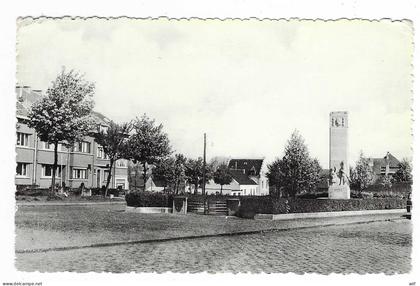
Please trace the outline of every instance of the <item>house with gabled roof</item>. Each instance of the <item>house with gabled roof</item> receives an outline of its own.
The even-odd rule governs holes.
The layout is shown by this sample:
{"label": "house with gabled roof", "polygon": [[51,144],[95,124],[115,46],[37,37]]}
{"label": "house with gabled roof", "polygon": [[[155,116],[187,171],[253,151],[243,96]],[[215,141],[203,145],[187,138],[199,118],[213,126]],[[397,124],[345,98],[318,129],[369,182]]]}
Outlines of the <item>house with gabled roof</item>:
{"label": "house with gabled roof", "polygon": [[167,184],[166,182],[162,180],[158,180],[151,177],[149,177],[146,182],[146,191],[155,192],[162,192],[166,190]]}
{"label": "house with gabled roof", "polygon": [[[249,196],[254,196],[269,195],[269,190],[268,181],[265,176],[264,167],[264,159],[231,159],[228,164],[229,171],[232,176],[232,181],[229,185],[224,185],[222,193],[226,195]],[[220,185],[215,183],[214,180],[210,180],[206,185],[206,194],[213,194],[220,193],[221,187]]]}
{"label": "house with gabled roof", "polygon": [[257,186],[255,192],[251,195],[255,195],[259,196],[264,195],[269,195],[269,188],[268,179],[266,178],[266,174],[264,158],[256,159],[246,159],[240,158],[242,159],[231,159],[228,165],[229,169],[233,171],[239,171],[251,180],[255,182]]}
{"label": "house with gabled roof", "polygon": [[380,183],[382,178],[387,175],[392,175],[398,171],[400,163],[400,161],[394,156],[389,152],[387,152],[387,153],[384,157],[380,158],[368,158],[369,162],[369,164],[371,167],[374,174],[374,183]]}

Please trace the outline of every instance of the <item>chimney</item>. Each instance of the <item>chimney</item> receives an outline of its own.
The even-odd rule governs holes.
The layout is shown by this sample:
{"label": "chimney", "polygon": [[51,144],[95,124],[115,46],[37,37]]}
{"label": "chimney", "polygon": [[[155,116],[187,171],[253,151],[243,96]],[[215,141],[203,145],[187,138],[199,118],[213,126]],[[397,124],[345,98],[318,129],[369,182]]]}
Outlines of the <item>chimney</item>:
{"label": "chimney", "polygon": [[387,176],[389,173],[390,168],[389,163],[389,157],[390,153],[388,151],[385,157],[386,165],[385,175]]}
{"label": "chimney", "polygon": [[23,87],[21,86],[16,86],[16,91],[17,99],[20,103],[21,102],[23,101],[22,90],[23,92]]}

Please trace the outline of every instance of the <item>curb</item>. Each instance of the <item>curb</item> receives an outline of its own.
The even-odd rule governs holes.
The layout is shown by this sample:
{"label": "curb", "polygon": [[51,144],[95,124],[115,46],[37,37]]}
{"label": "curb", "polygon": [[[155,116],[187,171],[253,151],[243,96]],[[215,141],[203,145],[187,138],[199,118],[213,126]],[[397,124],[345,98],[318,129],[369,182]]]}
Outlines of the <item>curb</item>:
{"label": "curb", "polygon": [[274,214],[256,214],[255,219],[283,220],[299,219],[312,218],[326,218],[335,217],[356,216],[373,215],[396,214],[406,214],[408,210],[404,209],[391,209],[387,210],[372,210],[350,211],[343,211],[325,212],[303,213]]}
{"label": "curb", "polygon": [[124,200],[120,201],[100,202],[82,202],[68,203],[70,202],[64,203],[18,203],[17,201],[16,205],[19,207],[20,206],[67,206],[80,206],[99,205],[113,205],[126,204],[126,201]]}
{"label": "curb", "polygon": [[222,233],[213,234],[195,235],[176,237],[156,239],[134,240],[104,243],[99,243],[81,246],[72,246],[51,248],[39,249],[19,250],[15,250],[15,254],[36,253],[43,253],[51,251],[61,251],[81,249],[91,248],[98,247],[107,247],[123,245],[140,244],[157,243],[173,241],[186,240],[205,238],[218,237],[224,237],[244,235],[258,234],[278,232],[283,232],[291,230],[300,230],[318,228],[337,226],[346,225],[354,225],[385,221],[396,221],[405,220],[407,219],[402,217],[400,218],[386,218],[373,220],[350,222],[324,224],[307,226],[302,226],[283,228],[271,228],[262,230],[244,231],[240,232]]}

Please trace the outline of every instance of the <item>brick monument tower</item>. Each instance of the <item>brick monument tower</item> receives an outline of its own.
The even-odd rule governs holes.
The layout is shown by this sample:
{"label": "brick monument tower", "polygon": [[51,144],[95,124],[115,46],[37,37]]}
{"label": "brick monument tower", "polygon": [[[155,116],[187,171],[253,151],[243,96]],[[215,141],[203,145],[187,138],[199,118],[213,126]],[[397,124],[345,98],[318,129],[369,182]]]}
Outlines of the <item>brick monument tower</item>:
{"label": "brick monument tower", "polygon": [[347,111],[330,112],[329,131],[329,161],[330,175],[329,198],[332,199],[350,199],[350,190],[348,180],[349,175],[348,158],[348,115]]}

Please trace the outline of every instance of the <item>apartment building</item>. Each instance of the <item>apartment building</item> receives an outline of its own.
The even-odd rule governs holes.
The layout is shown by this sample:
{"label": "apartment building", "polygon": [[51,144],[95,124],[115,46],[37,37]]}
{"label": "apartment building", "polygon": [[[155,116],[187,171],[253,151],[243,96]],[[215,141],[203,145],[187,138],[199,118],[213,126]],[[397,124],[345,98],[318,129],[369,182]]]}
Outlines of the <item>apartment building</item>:
{"label": "apartment building", "polygon": [[[54,155],[53,146],[39,139],[34,129],[28,127],[28,113],[32,104],[42,96],[41,91],[32,89],[26,86],[16,86],[17,106],[17,119],[16,130],[17,134],[16,149],[16,166],[15,185],[36,185],[43,188],[49,187],[51,183]],[[109,166],[109,160],[105,155],[102,147],[95,142],[93,137],[87,136],[82,142],[78,142],[69,148],[59,143],[58,152],[58,166],[56,174],[56,182],[60,184],[64,183],[67,187],[78,188],[83,182],[86,187],[100,187],[106,184]],[[117,161],[112,170],[110,187],[115,188],[120,186],[124,189],[128,189],[128,169],[127,160],[122,159]],[[109,119],[103,115],[97,112],[91,112],[96,122],[106,128]]]}

